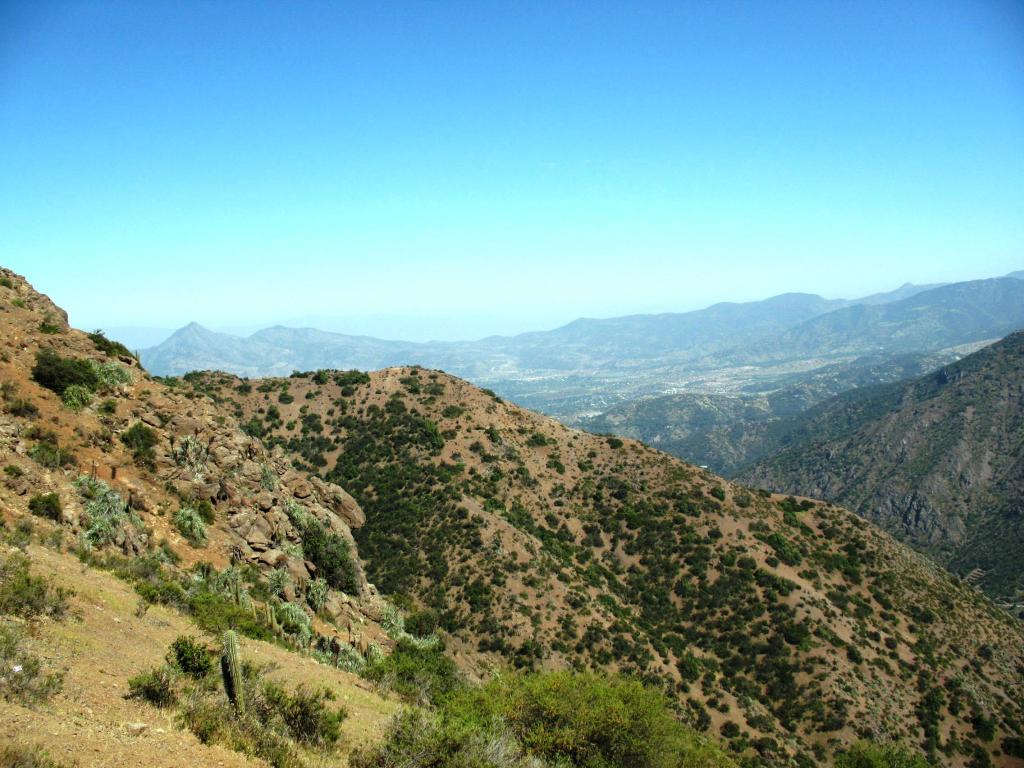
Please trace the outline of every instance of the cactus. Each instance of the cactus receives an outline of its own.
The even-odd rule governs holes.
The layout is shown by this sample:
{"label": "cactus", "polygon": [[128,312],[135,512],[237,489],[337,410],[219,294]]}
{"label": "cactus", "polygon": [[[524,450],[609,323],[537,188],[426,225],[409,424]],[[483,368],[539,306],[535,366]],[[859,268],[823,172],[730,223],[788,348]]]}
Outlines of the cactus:
{"label": "cactus", "polygon": [[238,715],[245,715],[244,681],[242,674],[240,655],[236,633],[229,630],[224,633],[221,661],[221,670],[225,691],[235,710]]}
{"label": "cactus", "polygon": [[266,608],[267,622],[275,637],[280,637],[281,633],[275,610],[272,604],[268,602],[265,604]]}

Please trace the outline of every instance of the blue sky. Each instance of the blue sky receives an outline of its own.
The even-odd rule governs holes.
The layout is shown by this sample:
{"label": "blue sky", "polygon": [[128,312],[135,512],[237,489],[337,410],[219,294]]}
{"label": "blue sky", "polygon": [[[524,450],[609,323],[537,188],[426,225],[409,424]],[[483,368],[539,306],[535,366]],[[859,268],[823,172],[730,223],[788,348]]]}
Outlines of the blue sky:
{"label": "blue sky", "polygon": [[993,276],[1024,267],[1024,4],[1017,2],[735,2],[57,3],[0,2],[0,262],[22,273],[69,311],[76,325],[177,327],[192,319],[214,327],[252,327],[290,319],[322,319],[321,325],[387,336],[460,338],[554,326],[576,317],[694,309],[719,300],[750,300],[793,289],[849,297],[900,285]]}

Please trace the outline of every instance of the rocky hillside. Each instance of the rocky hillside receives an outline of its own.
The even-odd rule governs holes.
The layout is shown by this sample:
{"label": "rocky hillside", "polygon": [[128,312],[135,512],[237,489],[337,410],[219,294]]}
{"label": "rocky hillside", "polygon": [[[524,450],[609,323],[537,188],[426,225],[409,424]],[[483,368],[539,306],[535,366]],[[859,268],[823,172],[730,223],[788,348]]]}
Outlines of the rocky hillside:
{"label": "rocky hillside", "polygon": [[498,665],[525,668],[589,667],[633,673],[672,692],[688,721],[713,731],[754,765],[828,765],[834,746],[867,736],[902,740],[926,748],[942,765],[1022,764],[1003,753],[1003,740],[1021,734],[1024,712],[1024,630],[1014,618],[855,515],[830,504],[750,491],[631,440],[598,436],[572,430],[441,372],[417,368],[396,368],[372,373],[320,371],[286,378],[247,380],[220,373],[193,374],[166,384],[234,412],[247,431],[291,456],[294,463],[350,490],[367,517],[355,535],[370,580],[444,632],[461,666],[481,675]]}
{"label": "rocky hillside", "polygon": [[[383,605],[375,589],[367,583],[351,532],[365,521],[361,507],[340,487],[294,467],[281,449],[272,450],[239,427],[232,414],[186,388],[172,388],[150,377],[126,350],[97,333],[89,334],[68,327],[65,313],[10,270],[0,271],[0,507],[8,523],[27,514],[54,523],[70,537],[80,555],[131,575],[145,597],[198,614],[214,612],[230,625],[243,618],[251,636],[278,640],[299,648],[354,649],[364,653],[372,642],[386,651],[394,644],[378,624]],[[141,572],[131,564],[146,562]]]}
{"label": "rocky hillside", "polygon": [[955,363],[913,381],[858,390],[826,402],[789,424],[779,441],[786,447],[740,475],[748,482],[774,490],[826,498],[845,505],[964,576],[979,568],[972,578],[992,595],[1013,603],[1024,602],[1024,523],[1024,333],[1016,333]]}

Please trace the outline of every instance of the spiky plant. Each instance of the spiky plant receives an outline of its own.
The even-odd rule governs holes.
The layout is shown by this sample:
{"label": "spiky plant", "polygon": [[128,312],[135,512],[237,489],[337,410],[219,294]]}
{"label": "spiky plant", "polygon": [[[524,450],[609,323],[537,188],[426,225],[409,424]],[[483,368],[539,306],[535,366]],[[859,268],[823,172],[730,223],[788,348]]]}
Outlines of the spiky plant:
{"label": "spiky plant", "polygon": [[245,703],[244,686],[239,647],[236,633],[232,630],[224,632],[221,660],[221,671],[225,691],[235,710],[238,715],[245,715]]}

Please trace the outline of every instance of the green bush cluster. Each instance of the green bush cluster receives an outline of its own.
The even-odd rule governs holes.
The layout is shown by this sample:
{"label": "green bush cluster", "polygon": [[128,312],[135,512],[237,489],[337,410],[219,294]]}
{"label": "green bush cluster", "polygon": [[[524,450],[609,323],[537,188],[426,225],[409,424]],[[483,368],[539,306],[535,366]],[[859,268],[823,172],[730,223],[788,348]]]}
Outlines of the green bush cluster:
{"label": "green bush cluster", "polygon": [[167,655],[167,661],[182,672],[196,679],[200,679],[206,676],[213,668],[213,663],[209,649],[201,642],[190,636],[179,636],[171,645]]}
{"label": "green bush cluster", "polygon": [[160,708],[166,708],[175,704],[179,698],[175,686],[175,677],[174,670],[168,666],[163,666],[139,674],[129,679],[129,692],[126,698],[143,700]]}
{"label": "green bush cluster", "polygon": [[663,694],[623,678],[585,673],[507,674],[479,688],[461,688],[443,701],[435,714],[410,711],[397,716],[382,744],[355,754],[351,762],[354,768],[382,768],[399,765],[517,768],[532,766],[577,768],[724,768],[736,765],[720,748],[679,723]]}
{"label": "green bush cluster", "polygon": [[28,456],[42,466],[53,469],[70,466],[75,463],[75,456],[71,451],[60,446],[58,438],[53,432],[34,426],[24,433],[26,437],[37,441],[27,452]]}
{"label": "green bush cluster", "polygon": [[339,535],[326,529],[325,526],[297,505],[285,508],[293,523],[301,532],[303,550],[306,558],[316,566],[318,576],[326,581],[330,587],[350,594],[357,593],[357,582],[355,566],[349,543]]}
{"label": "green bush cluster", "polygon": [[80,411],[89,406],[92,401],[93,396],[92,391],[83,385],[74,384],[67,387],[64,391],[61,396],[62,403],[72,411]]}
{"label": "green bush cluster", "polygon": [[134,358],[135,356],[124,344],[107,338],[102,330],[98,329],[88,335],[89,339],[93,342],[97,349],[101,351],[108,356],[112,357],[121,356]]}
{"label": "green bush cluster", "polygon": [[207,542],[206,524],[198,511],[190,507],[182,507],[174,514],[173,521],[176,528],[193,547],[203,547]]}
{"label": "green bush cluster", "polygon": [[59,395],[63,395],[67,387],[80,386],[93,393],[100,387],[100,380],[95,367],[90,360],[64,357],[49,349],[43,349],[36,353],[36,360],[32,370],[32,377],[37,383]]}
{"label": "green bush cluster", "polygon": [[83,538],[87,545],[101,547],[114,543],[121,531],[128,525],[142,529],[142,520],[129,509],[125,501],[103,481],[87,475],[81,475],[73,482],[83,502],[85,515],[83,520],[85,527]]}
{"label": "green bush cluster", "polygon": [[444,652],[440,645],[425,647],[409,639],[400,639],[390,654],[373,660],[367,665],[363,674],[366,678],[384,685],[413,703],[424,704],[438,702],[463,685],[462,679],[454,663]]}
{"label": "green bush cluster", "polygon": [[80,410],[90,404],[95,393],[109,390],[132,381],[131,374],[122,366],[116,362],[102,363],[87,359],[64,357],[51,350],[45,349],[38,352],[32,371],[32,377],[37,383],[59,395],[66,406],[74,410]]}
{"label": "green bush cluster", "polygon": [[156,432],[151,428],[140,421],[135,423],[121,435],[121,441],[131,452],[137,464],[149,468],[153,468],[155,461],[155,453],[154,449],[158,441]]}
{"label": "green bush cluster", "polygon": [[929,764],[923,755],[913,752],[901,745],[894,743],[859,742],[837,756],[835,762],[835,768],[929,768]]}

